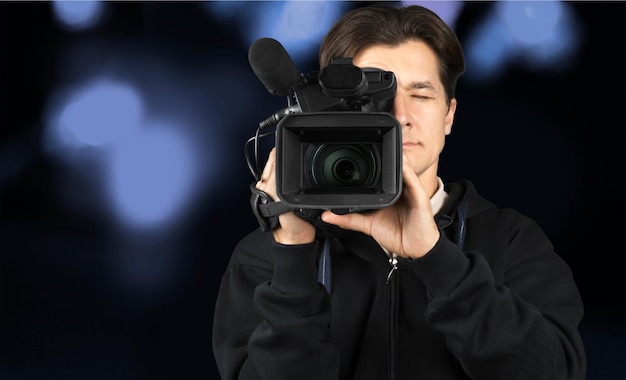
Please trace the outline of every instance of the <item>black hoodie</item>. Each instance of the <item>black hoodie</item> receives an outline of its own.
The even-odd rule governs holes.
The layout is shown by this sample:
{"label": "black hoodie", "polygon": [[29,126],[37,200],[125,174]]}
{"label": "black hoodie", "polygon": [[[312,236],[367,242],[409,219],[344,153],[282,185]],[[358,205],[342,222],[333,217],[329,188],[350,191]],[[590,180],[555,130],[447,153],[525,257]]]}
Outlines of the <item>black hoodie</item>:
{"label": "black hoodie", "polygon": [[583,305],[569,267],[554,251],[552,244],[535,222],[511,209],[499,209],[479,196],[470,182],[460,182],[446,185],[449,198],[435,218],[442,232],[440,240],[428,254],[417,260],[400,259],[392,274],[388,256],[372,238],[360,233],[346,231],[328,239],[331,265],[325,265],[324,270],[330,273],[332,287],[324,288],[317,279],[322,245],[321,238],[308,245],[288,246],[277,244],[270,232],[253,231],[236,246],[222,281],[216,304],[213,332],[213,350],[222,379],[318,380],[353,379],[361,380],[408,379],[448,380],[453,379],[497,380],[585,379],[585,353],[577,327],[583,316]]}

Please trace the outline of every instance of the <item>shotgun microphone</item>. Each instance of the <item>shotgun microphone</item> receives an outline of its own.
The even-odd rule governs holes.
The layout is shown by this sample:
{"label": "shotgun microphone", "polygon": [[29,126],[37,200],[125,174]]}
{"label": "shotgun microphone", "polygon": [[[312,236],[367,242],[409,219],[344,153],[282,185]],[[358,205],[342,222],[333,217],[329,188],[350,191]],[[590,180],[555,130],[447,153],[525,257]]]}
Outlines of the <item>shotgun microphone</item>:
{"label": "shotgun microphone", "polygon": [[285,96],[289,96],[293,94],[295,85],[298,82],[299,74],[294,62],[282,45],[277,40],[270,38],[262,38],[255,41],[251,46],[248,53],[248,59],[251,67],[258,78],[261,82],[272,95]]}

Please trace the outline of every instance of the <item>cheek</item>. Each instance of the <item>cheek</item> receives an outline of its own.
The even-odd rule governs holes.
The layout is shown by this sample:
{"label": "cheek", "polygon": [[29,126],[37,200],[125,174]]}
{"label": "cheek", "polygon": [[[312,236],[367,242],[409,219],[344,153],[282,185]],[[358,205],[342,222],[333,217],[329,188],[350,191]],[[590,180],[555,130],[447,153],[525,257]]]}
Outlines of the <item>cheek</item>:
{"label": "cheek", "polygon": [[442,151],[444,147],[446,140],[447,132],[447,128],[441,124],[441,120],[439,120],[439,124],[435,125],[430,129],[425,133],[427,133],[426,150],[428,155],[434,157],[439,155]]}

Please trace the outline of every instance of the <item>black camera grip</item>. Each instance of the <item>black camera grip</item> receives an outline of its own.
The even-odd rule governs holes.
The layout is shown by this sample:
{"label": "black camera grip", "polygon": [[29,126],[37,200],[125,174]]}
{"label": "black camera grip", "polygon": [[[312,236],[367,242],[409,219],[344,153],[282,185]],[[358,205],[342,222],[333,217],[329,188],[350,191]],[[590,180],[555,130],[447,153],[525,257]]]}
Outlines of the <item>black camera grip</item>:
{"label": "black camera grip", "polygon": [[293,211],[293,208],[288,207],[287,205],[280,201],[273,201],[268,194],[256,188],[254,183],[250,184],[251,196],[250,201],[252,210],[260,225],[262,231],[275,230],[279,225],[278,215],[282,214],[286,212]]}

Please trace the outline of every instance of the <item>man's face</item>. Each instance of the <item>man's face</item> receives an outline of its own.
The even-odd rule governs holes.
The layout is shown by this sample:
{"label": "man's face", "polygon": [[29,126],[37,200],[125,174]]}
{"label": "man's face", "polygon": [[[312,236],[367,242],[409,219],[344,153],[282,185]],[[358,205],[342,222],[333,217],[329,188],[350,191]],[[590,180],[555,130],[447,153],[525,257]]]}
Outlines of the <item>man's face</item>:
{"label": "man's face", "polygon": [[420,41],[411,40],[395,47],[386,45],[378,45],[367,48],[359,52],[353,59],[354,64],[362,68],[371,67],[394,72],[399,83],[391,112],[397,119],[402,127],[403,152],[418,176],[425,174],[428,177],[437,175],[438,160],[445,142],[445,138],[451,131],[456,105],[456,99],[452,99],[449,108],[446,102],[445,92],[439,77],[437,57],[429,46]]}

